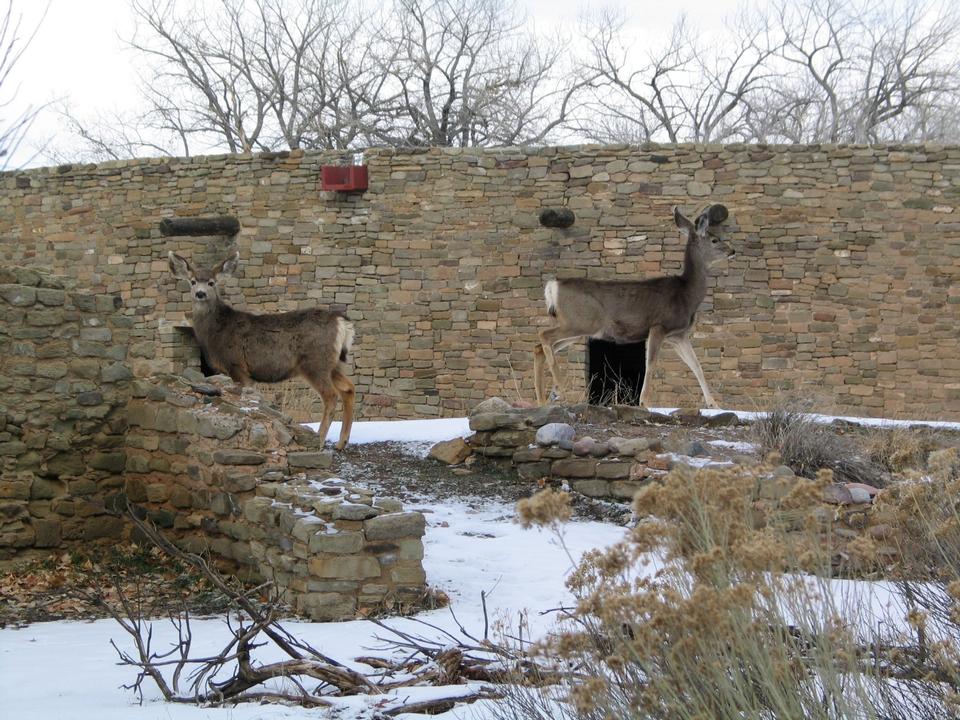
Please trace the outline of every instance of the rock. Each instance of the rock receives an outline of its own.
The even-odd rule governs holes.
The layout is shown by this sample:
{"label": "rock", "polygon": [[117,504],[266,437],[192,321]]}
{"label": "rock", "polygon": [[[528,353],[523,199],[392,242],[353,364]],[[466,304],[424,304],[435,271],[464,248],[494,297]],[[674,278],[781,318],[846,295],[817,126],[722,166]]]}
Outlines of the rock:
{"label": "rock", "polygon": [[494,413],[483,413],[469,416],[469,426],[472,431],[477,432],[489,431],[505,429],[524,429],[526,426],[523,416],[519,412]]}
{"label": "rock", "polygon": [[572,424],[576,417],[569,411],[563,407],[558,405],[546,405],[527,412],[525,416],[526,423],[532,427],[538,428],[549,423],[563,423]]}
{"label": "rock", "polygon": [[871,493],[863,487],[859,487],[853,484],[847,484],[847,489],[850,495],[852,503],[857,504],[867,504],[872,502],[874,494]]}
{"label": "rock", "polygon": [[421,537],[425,534],[425,518],[423,514],[418,512],[405,512],[386,514],[364,521],[365,536],[368,541],[381,540],[388,540]]}
{"label": "rock", "polygon": [[345,502],[341,503],[334,507],[332,516],[334,520],[366,520],[375,517],[381,513],[378,509],[366,504]]}
{"label": "rock", "polygon": [[572,447],[572,442],[575,436],[575,430],[570,424],[564,423],[548,423],[538,429],[535,440],[538,445],[545,446],[556,445],[564,441],[570,442]]}
{"label": "rock", "polygon": [[[864,497],[863,493],[869,495],[870,499],[862,502],[870,502],[879,492],[878,488],[868,484],[862,483],[852,482],[850,483],[846,483],[847,488],[851,490],[851,493],[857,491],[856,497]],[[859,499],[857,502],[861,502]]]}
{"label": "rock", "polygon": [[576,418],[586,423],[600,425],[611,424],[617,420],[617,414],[612,408],[581,403],[572,406],[568,409],[574,414]]}
{"label": "rock", "polygon": [[499,397],[493,397],[479,403],[469,412],[469,417],[485,414],[500,414],[513,412],[515,408],[506,401]]}
{"label": "rock", "polygon": [[740,421],[736,413],[732,412],[722,412],[717,414],[705,417],[703,425],[710,428],[727,427],[739,425]]}
{"label": "rock", "polygon": [[606,442],[614,454],[629,457],[634,456],[649,449],[651,445],[650,440],[646,438],[633,438],[613,437]]}
{"label": "rock", "polygon": [[853,504],[854,500],[850,491],[844,484],[834,483],[824,487],[823,497],[825,502],[833,504]]}
{"label": "rock", "polygon": [[588,479],[584,480],[575,480],[571,483],[573,490],[589,497],[608,497],[610,494],[610,484],[607,480],[593,479]]}
{"label": "rock", "polygon": [[556,476],[570,478],[593,478],[596,473],[597,461],[593,459],[578,458],[556,460],[551,467],[551,473]]}
{"label": "rock", "polygon": [[592,453],[597,444],[593,438],[589,437],[584,437],[574,442],[572,448],[573,454],[579,456],[586,456]]}
{"label": "rock", "polygon": [[288,466],[292,468],[315,469],[327,469],[332,465],[333,457],[330,452],[322,451],[317,452],[288,452],[287,459]]}
{"label": "rock", "polygon": [[399,513],[403,510],[401,502],[397,499],[384,497],[385,498],[376,498],[373,502],[374,507],[381,509],[385,513]]}
{"label": "rock", "polygon": [[607,462],[598,463],[596,467],[596,475],[598,478],[611,479],[625,479],[630,476],[631,466],[631,462],[615,461]]}
{"label": "rock", "polygon": [[461,463],[471,454],[472,450],[462,437],[436,443],[430,448],[429,457],[449,465],[457,465]]}
{"label": "rock", "polygon": [[263,455],[255,452],[243,450],[218,450],[213,453],[213,461],[222,465],[260,465],[267,461]]}

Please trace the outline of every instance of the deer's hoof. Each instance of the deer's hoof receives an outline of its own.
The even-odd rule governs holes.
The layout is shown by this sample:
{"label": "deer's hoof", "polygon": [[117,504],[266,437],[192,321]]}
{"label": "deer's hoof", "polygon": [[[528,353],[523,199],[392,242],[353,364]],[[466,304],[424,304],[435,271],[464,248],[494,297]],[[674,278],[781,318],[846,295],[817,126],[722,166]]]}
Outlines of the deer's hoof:
{"label": "deer's hoof", "polygon": [[347,443],[345,441],[341,442],[337,442],[335,445],[335,449],[338,451],[342,451],[345,447]]}

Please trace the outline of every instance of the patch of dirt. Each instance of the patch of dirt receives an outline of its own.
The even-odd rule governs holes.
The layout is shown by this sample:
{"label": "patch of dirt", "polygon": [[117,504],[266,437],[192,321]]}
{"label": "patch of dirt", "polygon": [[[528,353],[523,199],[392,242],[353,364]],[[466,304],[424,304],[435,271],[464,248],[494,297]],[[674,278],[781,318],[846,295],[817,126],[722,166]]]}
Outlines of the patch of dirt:
{"label": "patch of dirt", "polygon": [[194,616],[221,614],[228,608],[226,598],[188,567],[164,554],[160,549],[130,543],[111,547],[102,546],[62,553],[46,558],[19,562],[0,573],[0,628],[25,625],[35,622],[69,619],[74,620],[91,620],[109,616],[96,600],[99,596],[116,607],[121,595],[136,600],[144,617],[163,617],[172,609],[184,607]]}
{"label": "patch of dirt", "polygon": [[348,445],[346,449],[336,454],[332,471],[335,476],[364,486],[383,496],[396,498],[406,505],[426,500],[465,499],[495,500],[511,503],[528,496],[537,489],[519,478],[507,463],[497,463],[474,455],[463,465],[450,466],[425,456],[430,446],[388,442],[356,445]]}

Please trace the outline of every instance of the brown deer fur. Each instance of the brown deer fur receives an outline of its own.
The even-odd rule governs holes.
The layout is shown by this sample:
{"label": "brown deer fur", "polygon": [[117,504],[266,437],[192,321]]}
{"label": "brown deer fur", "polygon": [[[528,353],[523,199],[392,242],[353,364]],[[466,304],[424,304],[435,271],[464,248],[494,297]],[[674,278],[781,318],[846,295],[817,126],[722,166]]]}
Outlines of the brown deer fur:
{"label": "brown deer fur", "polygon": [[343,403],[343,420],[337,449],[342,449],[348,441],[352,424],[355,399],[354,383],[346,376],[345,360],[354,336],[353,327],[343,313],[315,308],[268,314],[254,314],[234,309],[219,297],[219,276],[234,273],[239,256],[237,252],[212,269],[195,269],[183,258],[170,251],[168,264],[175,277],[190,280],[193,303],[192,320],[194,332],[209,365],[243,385],[255,382],[273,383],[297,376],[305,378],[322,397],[324,408],[319,434],[325,439],[332,420],[332,414],[338,395]]}
{"label": "brown deer fur", "polygon": [[708,407],[717,406],[704,377],[690,340],[697,310],[706,295],[708,268],[715,261],[732,256],[734,252],[728,244],[709,234],[710,207],[699,216],[695,225],[674,207],[674,222],[688,234],[683,271],[680,275],[629,281],[603,281],[583,279],[551,280],[544,286],[548,313],[555,319],[552,326],[539,332],[540,344],[535,348],[534,359],[535,389],[538,403],[544,403],[543,382],[544,364],[549,370],[558,393],[561,385],[555,354],[582,337],[593,337],[623,343],[646,341],[646,367],[639,401],[642,406],[647,404],[653,367],[664,342],[672,345],[697,378]]}

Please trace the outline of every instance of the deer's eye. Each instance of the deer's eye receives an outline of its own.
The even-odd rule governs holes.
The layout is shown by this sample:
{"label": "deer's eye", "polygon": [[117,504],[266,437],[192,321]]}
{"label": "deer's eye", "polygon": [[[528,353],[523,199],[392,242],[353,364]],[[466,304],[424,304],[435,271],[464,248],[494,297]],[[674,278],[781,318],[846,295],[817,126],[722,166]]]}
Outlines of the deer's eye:
{"label": "deer's eye", "polygon": [[197,281],[194,279],[190,279],[190,284],[193,286],[197,284]]}
{"label": "deer's eye", "polygon": [[719,239],[717,238],[712,238],[711,241],[713,244],[717,244],[719,243]]}
{"label": "deer's eye", "polygon": [[215,281],[211,280],[207,282],[208,286],[213,287],[215,283],[213,282]]}

